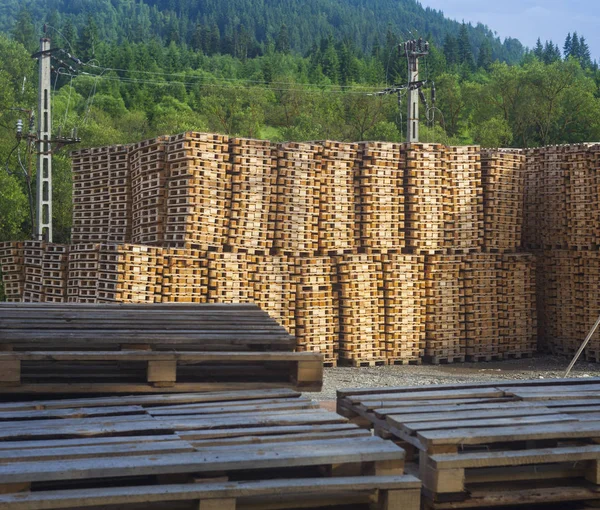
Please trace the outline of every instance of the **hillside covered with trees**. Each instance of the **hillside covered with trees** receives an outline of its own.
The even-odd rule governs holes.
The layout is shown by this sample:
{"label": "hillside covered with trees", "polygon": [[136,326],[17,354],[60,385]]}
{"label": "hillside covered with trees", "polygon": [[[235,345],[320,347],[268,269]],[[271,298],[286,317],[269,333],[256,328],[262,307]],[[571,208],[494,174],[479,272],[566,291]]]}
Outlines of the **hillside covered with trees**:
{"label": "hillside covered with trees", "polygon": [[[28,237],[31,229],[26,185],[19,161],[25,162],[26,147],[15,140],[15,121],[27,115],[15,108],[33,108],[36,103],[36,65],[30,54],[36,50],[44,21],[55,46],[66,50],[54,60],[53,99],[55,131],[67,134],[75,127],[83,147],[132,142],[160,134],[199,130],[280,141],[325,139],[350,140],[373,139],[399,141],[404,139],[405,101],[399,110],[397,97],[371,95],[389,85],[406,82],[406,63],[396,46],[411,35],[432,41],[431,53],[422,63],[422,77],[437,87],[437,104],[423,108],[422,141],[519,147],[598,140],[600,136],[600,74],[583,36],[571,33],[560,47],[550,40],[527,51],[517,40],[499,41],[487,27],[455,23],[412,0],[319,0],[303,1],[237,0],[227,1],[140,0],[19,2],[8,0],[0,8],[0,162],[0,240]],[[58,242],[68,242],[71,215],[71,181],[69,156],[64,149],[54,157],[55,235]]]}

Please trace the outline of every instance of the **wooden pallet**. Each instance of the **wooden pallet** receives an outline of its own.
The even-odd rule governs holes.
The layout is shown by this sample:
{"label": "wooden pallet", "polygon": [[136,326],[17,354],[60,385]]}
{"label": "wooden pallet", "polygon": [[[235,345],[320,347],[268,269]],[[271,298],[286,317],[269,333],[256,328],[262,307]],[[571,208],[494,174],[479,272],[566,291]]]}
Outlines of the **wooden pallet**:
{"label": "wooden pallet", "polygon": [[415,510],[419,509],[420,483],[415,477],[403,476],[404,451],[391,443],[372,436],[338,415],[319,409],[315,403],[290,390],[275,389],[264,391],[253,391],[76,399],[0,404],[1,433],[0,506],[8,510],[104,507],[112,510],[130,505],[164,509],[197,507],[202,509],[269,508],[317,508],[333,504],[374,502],[382,510]]}
{"label": "wooden pallet", "polygon": [[496,383],[352,390],[339,390],[338,395],[338,412],[375,431],[379,436],[391,438],[405,447],[418,465],[426,499],[426,509],[477,508],[482,504],[489,506],[502,506],[598,499],[600,449],[597,445],[600,432],[599,405],[600,379],[568,379],[543,381],[508,381]]}
{"label": "wooden pallet", "polygon": [[6,242],[0,243],[0,269],[2,273],[2,281],[7,301],[12,302],[22,302],[23,296],[25,275],[23,242]]}

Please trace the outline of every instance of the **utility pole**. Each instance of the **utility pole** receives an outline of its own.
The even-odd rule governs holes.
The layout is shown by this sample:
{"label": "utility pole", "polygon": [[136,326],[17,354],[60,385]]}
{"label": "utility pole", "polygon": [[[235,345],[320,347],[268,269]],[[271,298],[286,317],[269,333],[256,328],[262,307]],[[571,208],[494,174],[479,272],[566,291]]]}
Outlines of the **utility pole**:
{"label": "utility pole", "polygon": [[419,140],[419,96],[420,88],[425,83],[419,81],[419,58],[429,55],[429,43],[420,39],[408,41],[401,45],[408,61],[408,104],[407,127],[407,142],[416,144]]}
{"label": "utility pole", "polygon": [[[408,41],[398,46],[399,50],[403,51],[408,61],[408,80],[407,84],[399,85],[395,85],[380,92],[367,95],[374,96],[396,94],[398,95],[398,106],[401,111],[402,97],[403,92],[407,91],[408,95],[407,137],[407,143],[417,143],[419,140],[419,97],[424,103],[427,108],[426,100],[421,88],[425,86],[428,81],[419,80],[419,58],[429,55],[429,43],[421,39]],[[435,89],[432,89],[432,103],[435,103]]]}
{"label": "utility pole", "polygon": [[37,155],[37,203],[36,234],[37,240],[42,241],[52,242],[53,238],[52,223],[52,168],[51,141],[52,124],[51,107],[51,62],[50,39],[46,37],[46,31],[44,26],[44,36],[41,40],[39,56],[39,79],[38,112]]}

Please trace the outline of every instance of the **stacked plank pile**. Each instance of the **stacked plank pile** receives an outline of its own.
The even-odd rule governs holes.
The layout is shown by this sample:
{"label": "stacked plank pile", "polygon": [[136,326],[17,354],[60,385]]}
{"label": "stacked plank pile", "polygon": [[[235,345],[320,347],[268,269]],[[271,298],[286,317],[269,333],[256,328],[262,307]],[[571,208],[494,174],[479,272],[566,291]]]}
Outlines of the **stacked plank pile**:
{"label": "stacked plank pile", "polygon": [[335,267],[332,260],[328,257],[314,257],[294,259],[293,279],[295,286],[295,334],[297,341],[297,349],[301,351],[314,351],[323,353],[325,363],[329,366],[335,366],[338,359],[337,345],[339,332],[337,297],[334,293]]}
{"label": "stacked plank pile", "polygon": [[542,180],[544,172],[544,167],[542,155],[542,149],[537,148],[522,151],[526,158],[525,169],[525,175],[524,208],[522,232],[522,247],[528,250],[537,250],[542,248],[541,229],[542,203]]}
{"label": "stacked plank pile", "polygon": [[383,278],[381,282],[383,288],[386,358],[389,365],[420,363],[424,353],[426,342],[425,332],[426,324],[426,310],[424,268],[424,257],[416,255],[394,254],[382,255],[383,265]]}
{"label": "stacked plank pile", "polygon": [[157,245],[164,241],[166,186],[167,174],[166,161],[167,137],[163,136],[141,142],[131,146],[129,158],[131,181],[132,209],[132,242],[136,244],[150,244]]}
{"label": "stacked plank pile", "polygon": [[250,255],[243,253],[230,253],[208,252],[208,303],[248,303],[252,301],[253,295],[250,274],[251,274]]}
{"label": "stacked plank pile", "polygon": [[537,349],[536,257],[531,254],[504,254],[501,259],[501,267],[502,277],[499,281],[499,298],[500,352],[504,358],[519,358],[532,355]]}
{"label": "stacked plank pile", "polygon": [[451,196],[449,222],[446,231],[446,242],[447,248],[458,253],[470,253],[479,250],[482,244],[483,230],[483,203],[482,172],[480,150],[479,146],[464,146],[462,147],[447,147],[445,156],[448,179],[447,185]]}
{"label": "stacked plank pile", "polygon": [[494,359],[502,359],[499,318],[500,316],[499,289],[501,273],[501,263],[495,254],[476,253],[467,255],[463,262],[461,278],[463,283],[464,330],[463,334],[466,356],[468,360],[479,361],[488,361]]}
{"label": "stacked plank pile", "polygon": [[71,153],[72,158],[73,186],[73,215],[72,240],[73,244],[92,242],[101,242],[107,240],[110,224],[111,184],[111,147],[85,149]]}
{"label": "stacked plank pile", "polygon": [[[393,443],[371,435],[337,414],[319,409],[315,403],[290,390],[278,389],[179,395],[159,395],[73,399],[0,404],[0,411],[3,421],[1,436],[5,445],[0,506],[6,510],[78,507],[119,510],[133,506],[165,510],[188,508],[231,510],[236,508],[313,509],[336,507],[351,508],[378,508],[390,510],[420,510],[421,483],[414,477],[403,474],[405,452]],[[27,441],[19,432],[27,429]],[[53,461],[59,454],[60,462]]]}
{"label": "stacked plank pile", "polygon": [[24,288],[24,280],[25,276],[23,242],[4,242],[0,244],[0,270],[2,274],[2,281],[6,298],[8,302],[18,302],[22,301]]}
{"label": "stacked plank pile", "polygon": [[69,259],[67,287],[67,303],[96,303],[98,298],[99,252],[99,244],[75,244],[70,246],[69,253]]}
{"label": "stacked plank pile", "polygon": [[[231,207],[229,212],[227,245],[236,250],[241,250],[258,255],[264,255],[268,253],[273,244],[274,226],[270,223],[269,214],[272,206],[271,201],[274,196],[277,176],[276,167],[277,160],[275,146],[269,141],[238,138],[231,140],[229,147],[232,160],[231,171],[231,184],[232,190]],[[222,243],[222,239],[216,238],[212,240],[218,244]]]}
{"label": "stacked plank pile", "polygon": [[163,249],[164,264],[162,277],[161,294],[163,303],[179,302],[186,303],[205,303],[208,299],[208,272],[207,261],[203,254],[194,250],[187,250],[176,248]]}
{"label": "stacked plank pile", "polygon": [[426,339],[425,358],[434,364],[460,362],[464,361],[465,355],[464,335],[462,333],[462,321],[461,298],[463,294],[463,289],[460,277],[461,261],[460,256],[450,255],[433,255],[426,257],[425,270],[426,305]]}
{"label": "stacked plank pile", "polygon": [[62,303],[67,301],[68,255],[68,246],[57,244],[47,244],[44,249],[42,266],[42,270],[43,282],[42,280],[44,300],[46,302]]}
{"label": "stacked plank pile", "polygon": [[109,229],[107,238],[98,240],[114,243],[123,243],[130,241],[132,234],[132,220],[131,216],[132,206],[131,185],[129,159],[129,150],[128,146],[114,146],[109,148],[108,163],[110,175]]}
{"label": "stacked plank pile", "polygon": [[355,176],[359,167],[359,159],[358,144],[329,141],[324,141],[321,165],[321,179],[319,225],[319,253],[332,255],[348,253],[357,247],[357,230],[355,183]]}
{"label": "stacked plank pile", "polygon": [[541,185],[541,201],[542,209],[540,217],[540,225],[542,246],[546,249],[567,249],[569,244],[569,230],[567,210],[567,185],[569,177],[568,169],[563,160],[563,147],[543,147],[541,154],[544,167]]}
{"label": "stacked plank pile", "polygon": [[99,246],[98,283],[98,302],[152,303],[161,301],[163,269],[166,265],[163,256],[163,249],[156,247],[141,245],[116,245],[104,244]]}
{"label": "stacked plank pile", "polygon": [[[266,256],[257,255],[249,257],[252,269],[251,278],[253,302],[283,326],[294,336],[295,333],[296,285],[294,281],[294,261],[284,256]],[[302,341],[299,342],[304,350],[309,350],[308,345],[304,340],[307,335],[303,335]]]}
{"label": "stacked plank pile", "polygon": [[[585,331],[584,335],[587,335],[588,331],[600,315],[600,287],[597,282],[600,281],[600,252],[592,251],[585,251],[580,253],[581,261],[582,277],[580,293],[583,301],[581,304],[582,312],[582,327],[581,329]],[[597,331],[593,336],[584,353],[585,358],[589,361],[600,362],[600,335]]]}
{"label": "stacked plank pile", "polygon": [[44,301],[43,268],[43,259],[46,242],[36,241],[24,241],[24,286],[23,301],[32,303]]}
{"label": "stacked plank pile", "polygon": [[166,240],[172,247],[184,247],[189,246],[203,251],[222,245],[227,235],[227,214],[231,203],[230,170],[228,137],[223,135],[187,132],[170,138],[167,157],[169,177],[167,195],[167,231]]}
{"label": "stacked plank pile", "polygon": [[586,500],[598,502],[600,451],[597,445],[600,429],[597,408],[597,393],[600,388],[600,379],[570,379],[545,381],[509,381],[492,383],[419,387],[375,388],[338,391],[338,412],[375,430],[375,434],[392,439],[407,449],[407,457],[417,462],[424,488],[425,508],[435,510],[470,508],[512,507],[535,508],[537,503],[548,509],[554,502],[557,508],[572,508],[569,503]]}
{"label": "stacked plank pile", "polygon": [[403,148],[406,170],[406,174],[404,179],[406,207],[406,246],[410,251],[418,253],[445,253],[447,246],[446,240],[449,230],[452,226],[452,210],[454,203],[453,196],[447,194],[450,190],[446,167],[446,147],[439,144],[405,144]]}
{"label": "stacked plank pile", "polygon": [[382,269],[379,257],[363,254],[356,255],[345,255],[339,258],[337,266],[338,276],[340,320],[339,352],[340,358],[356,366],[372,366],[386,363],[386,346],[384,316],[384,309],[380,300],[380,283],[382,279]]}
{"label": "stacked plank pile", "polygon": [[356,189],[358,212],[358,219],[359,246],[367,251],[376,252],[398,251],[405,247],[404,217],[404,196],[402,192],[404,172],[404,161],[402,153],[402,146],[398,144],[379,142],[365,142],[360,144],[360,158],[361,162],[356,183]]}
{"label": "stacked plank pile", "polygon": [[319,206],[321,186],[320,180],[321,162],[323,147],[317,144],[299,143],[287,143],[279,145],[277,153],[278,163],[277,186],[277,195],[272,216],[272,221],[275,225],[274,248],[282,254],[311,256],[319,251]]}
{"label": "stacked plank pile", "polygon": [[318,353],[294,353],[295,339],[256,305],[115,304],[91,305],[24,304],[0,304],[0,351],[6,351],[0,358],[0,393],[114,393],[123,394],[156,392],[156,387],[164,387],[164,392],[180,392],[288,387],[297,387],[310,391],[319,391],[322,383],[322,356]]}
{"label": "stacked plank pile", "polygon": [[484,224],[484,247],[486,251],[502,253],[517,251],[521,244],[522,232],[524,218],[523,214],[525,185],[525,156],[519,153],[495,150],[482,151],[481,162],[483,188]]}

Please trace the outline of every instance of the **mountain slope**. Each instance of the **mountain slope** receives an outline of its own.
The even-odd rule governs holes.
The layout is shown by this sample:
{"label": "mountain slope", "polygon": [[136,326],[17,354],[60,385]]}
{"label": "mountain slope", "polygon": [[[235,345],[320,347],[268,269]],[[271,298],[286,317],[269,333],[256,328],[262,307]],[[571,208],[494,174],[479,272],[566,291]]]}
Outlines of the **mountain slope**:
{"label": "mountain slope", "polygon": [[[143,41],[158,35],[164,41],[200,46],[209,42],[217,27],[221,38],[229,37],[234,45],[239,38],[249,39],[253,53],[260,53],[269,41],[276,41],[281,34],[282,26],[287,25],[284,35],[292,50],[304,53],[330,35],[337,39],[351,40],[361,51],[370,52],[375,45],[384,45],[388,30],[402,38],[408,38],[412,35],[425,37],[429,35],[436,44],[441,45],[447,34],[458,35],[460,23],[448,19],[439,11],[424,7],[416,0],[141,0],[47,0],[43,2],[36,0],[5,0],[0,7],[0,31],[10,30],[22,5],[30,11],[35,22],[49,21],[53,25],[63,26],[69,18],[80,32],[91,16],[101,36],[109,40]],[[492,57],[512,63],[521,59],[523,46],[516,39],[508,39],[503,42],[487,27],[480,25],[468,27],[469,37],[475,56],[486,39],[491,44]]]}

